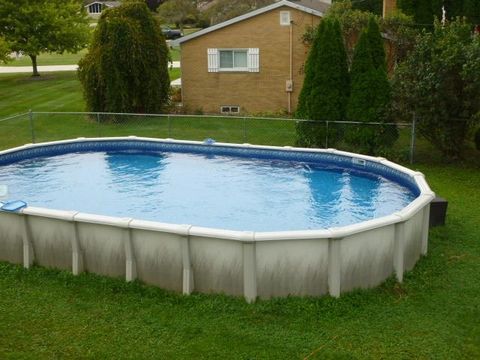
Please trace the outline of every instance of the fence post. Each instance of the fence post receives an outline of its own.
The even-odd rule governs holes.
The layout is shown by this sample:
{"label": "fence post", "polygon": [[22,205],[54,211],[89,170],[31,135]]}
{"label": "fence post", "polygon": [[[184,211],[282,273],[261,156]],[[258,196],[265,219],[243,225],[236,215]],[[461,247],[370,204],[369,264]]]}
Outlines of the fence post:
{"label": "fence post", "polygon": [[33,113],[31,109],[29,111],[29,120],[30,124],[31,138],[32,143],[35,143],[35,133],[34,124]]}
{"label": "fence post", "polygon": [[410,154],[410,164],[413,164],[414,162],[414,158],[416,131],[416,113],[414,113],[413,116],[411,130],[411,135]]}
{"label": "fence post", "polygon": [[247,131],[246,121],[246,117],[244,117],[243,120],[243,142],[246,143],[248,142]]}
{"label": "fence post", "polygon": [[329,121],[326,121],[326,131],[325,144],[325,148],[328,149],[328,145],[329,129]]}
{"label": "fence post", "polygon": [[168,116],[168,138],[171,138],[171,117],[169,113]]}
{"label": "fence post", "polygon": [[96,115],[97,129],[97,133],[98,137],[101,137],[100,122],[100,115],[97,111]]}

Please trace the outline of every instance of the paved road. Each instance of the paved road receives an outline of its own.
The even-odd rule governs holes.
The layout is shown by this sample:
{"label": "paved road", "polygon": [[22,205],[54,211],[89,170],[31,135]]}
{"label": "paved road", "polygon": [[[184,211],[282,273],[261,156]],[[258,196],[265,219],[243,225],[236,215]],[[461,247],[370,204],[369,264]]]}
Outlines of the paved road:
{"label": "paved road", "polygon": [[[77,71],[78,65],[52,65],[50,66],[38,66],[38,70],[40,73],[45,72],[73,71]],[[32,66],[21,66],[17,67],[15,66],[9,67],[11,66],[0,66],[0,74],[13,73],[28,73],[32,72]],[[172,61],[172,68],[180,68],[180,61]]]}

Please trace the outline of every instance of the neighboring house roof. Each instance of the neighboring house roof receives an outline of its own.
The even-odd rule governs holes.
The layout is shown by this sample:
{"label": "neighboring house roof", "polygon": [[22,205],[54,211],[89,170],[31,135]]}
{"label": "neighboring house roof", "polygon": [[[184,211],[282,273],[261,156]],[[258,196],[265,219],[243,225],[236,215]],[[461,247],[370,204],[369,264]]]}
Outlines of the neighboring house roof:
{"label": "neighboring house roof", "polygon": [[320,0],[302,0],[294,1],[282,0],[261,8],[223,22],[209,27],[178,39],[173,43],[179,44],[193,39],[231,25],[248,19],[270,11],[284,6],[296,9],[321,17],[323,17],[324,13],[331,5]]}
{"label": "neighboring house roof", "polygon": [[97,3],[102,4],[108,7],[117,7],[121,5],[121,2],[119,1],[93,1],[84,6],[87,7],[93,4]]}

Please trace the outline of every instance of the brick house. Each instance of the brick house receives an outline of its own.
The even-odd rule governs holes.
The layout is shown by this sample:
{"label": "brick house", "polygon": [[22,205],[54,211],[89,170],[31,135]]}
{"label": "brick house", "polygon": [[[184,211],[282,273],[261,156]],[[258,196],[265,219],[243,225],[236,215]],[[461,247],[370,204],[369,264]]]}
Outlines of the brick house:
{"label": "brick house", "polygon": [[296,107],[304,76],[304,65],[308,52],[308,48],[301,39],[308,27],[317,26],[330,4],[331,0],[283,0],[181,38],[176,41],[181,47],[182,87],[182,99],[184,107],[187,111],[202,111],[208,113],[224,113],[229,114],[271,112],[293,112]]}

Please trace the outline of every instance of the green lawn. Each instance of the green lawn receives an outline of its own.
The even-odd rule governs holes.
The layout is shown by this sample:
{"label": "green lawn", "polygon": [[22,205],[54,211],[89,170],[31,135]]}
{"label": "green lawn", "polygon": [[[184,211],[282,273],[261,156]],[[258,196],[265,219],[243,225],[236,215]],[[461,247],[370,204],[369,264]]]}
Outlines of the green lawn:
{"label": "green lawn", "polygon": [[[75,54],[67,53],[62,54],[48,53],[43,53],[38,56],[37,61],[39,66],[44,65],[72,65],[77,64],[82,57],[87,53],[86,49]],[[31,59],[27,56],[22,56],[21,58],[13,60],[1,66],[31,66]]]}
{"label": "green lawn", "polygon": [[181,55],[180,48],[178,47],[171,47],[170,49],[170,53],[172,61],[180,61],[180,53]]}
{"label": "green lawn", "polygon": [[[424,172],[434,191],[450,200],[447,225],[431,230],[428,256],[421,259],[412,272],[406,274],[404,284],[398,284],[392,279],[376,289],[359,291],[334,299],[327,296],[320,298],[291,298],[262,301],[249,305],[239,298],[197,294],[187,297],[138,283],[128,284],[120,279],[111,279],[90,274],[75,277],[69,273],[36,267],[29,272],[16,265],[0,263],[0,358],[13,359],[89,358],[260,359],[361,359],[366,358],[404,359],[408,358],[469,359],[480,358],[480,240],[480,170],[473,165],[420,164],[412,166]],[[94,118],[59,115],[55,116],[36,115],[35,130],[38,141],[80,136],[131,135],[166,136],[202,139],[212,134],[226,141],[241,142],[244,134],[244,122],[235,119],[203,120],[182,117],[169,124],[167,118],[128,118],[120,120],[110,117],[99,123]],[[58,73],[35,79],[16,75],[0,76],[0,118],[32,108],[37,111],[81,111],[84,107],[78,81],[73,73]],[[254,122],[248,126],[251,143],[281,144],[292,141],[293,123]],[[28,142],[30,134],[28,117],[0,122],[0,149]]]}
{"label": "green lawn", "polygon": [[[34,78],[27,74],[0,74],[0,119],[16,113],[22,113],[32,109],[35,111],[85,111],[85,106],[83,100],[80,84],[75,72],[57,72],[53,73],[43,73],[40,77]],[[170,69],[170,76],[171,80],[178,78],[181,74],[180,69]]]}
{"label": "green lawn", "polygon": [[[50,53],[43,53],[38,56],[37,61],[39,66],[50,65],[71,65],[78,64],[79,60],[87,53],[87,49],[85,49],[75,54],[67,53],[62,54]],[[0,66],[31,66],[31,59],[27,56],[22,56],[21,58],[13,60],[5,64],[1,64]],[[175,47],[170,49],[171,56],[173,61],[180,61],[180,48]]]}

